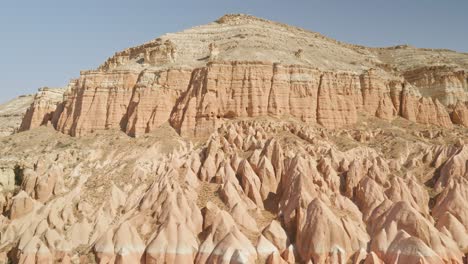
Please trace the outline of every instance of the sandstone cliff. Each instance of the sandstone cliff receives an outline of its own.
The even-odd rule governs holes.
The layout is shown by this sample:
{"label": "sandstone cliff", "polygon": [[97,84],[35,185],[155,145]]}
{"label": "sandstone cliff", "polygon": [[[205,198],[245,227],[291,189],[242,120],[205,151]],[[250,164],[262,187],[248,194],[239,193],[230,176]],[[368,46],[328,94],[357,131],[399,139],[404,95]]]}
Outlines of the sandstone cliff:
{"label": "sandstone cliff", "polygon": [[396,263],[465,263],[468,257],[468,92],[467,81],[468,55],[446,50],[432,50],[401,46],[386,48],[368,48],[339,42],[305,30],[245,15],[226,15],[215,22],[158,38],[145,44],[118,52],[96,70],[83,71],[78,79],[72,80],[63,94],[49,90],[39,91],[23,120],[23,132],[0,140],[0,262],[39,263]]}
{"label": "sandstone cliff", "polygon": [[40,88],[38,92],[34,97],[34,99],[31,105],[26,112],[24,116],[21,124],[18,131],[23,131],[52,123],[55,116],[59,115],[61,108],[60,104],[63,100],[63,94],[66,89],[56,88]]}
{"label": "sandstone cliff", "polygon": [[0,137],[7,136],[17,132],[22,121],[24,115],[26,111],[30,106],[33,100],[34,96],[32,95],[24,95],[26,96],[21,96],[0,105]]}
{"label": "sandstone cliff", "polygon": [[59,131],[72,135],[83,135],[106,129],[119,129],[134,137],[150,131],[168,121],[182,134],[188,136],[206,136],[224,120],[237,117],[288,116],[310,123],[316,123],[328,128],[338,128],[357,123],[358,116],[369,115],[392,121],[397,115],[418,123],[447,127],[453,126],[450,117],[455,115],[455,125],[465,125],[449,107],[468,101],[468,86],[467,81],[468,55],[445,50],[416,49],[408,46],[374,49],[342,43],[308,31],[245,15],[227,15],[216,22],[177,33],[167,34],[146,44],[119,52],[96,70],[82,72],[80,78],[71,82],[67,94],[54,112],[55,101],[47,104],[40,94],[29,111],[22,125],[23,130],[45,123],[55,115],[53,122]]}

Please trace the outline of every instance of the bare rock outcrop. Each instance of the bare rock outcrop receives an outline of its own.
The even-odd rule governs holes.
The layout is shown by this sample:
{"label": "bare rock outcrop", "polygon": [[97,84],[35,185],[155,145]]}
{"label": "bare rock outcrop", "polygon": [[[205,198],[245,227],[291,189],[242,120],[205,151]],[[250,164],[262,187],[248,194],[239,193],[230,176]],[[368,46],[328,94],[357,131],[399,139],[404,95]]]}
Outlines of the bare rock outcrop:
{"label": "bare rock outcrop", "polygon": [[132,95],[132,91],[138,79],[139,72],[129,71],[119,71],[108,74],[97,71],[82,72],[82,76],[74,83],[68,92],[67,99],[64,103],[63,110],[57,124],[57,129],[64,133],[77,136],[108,128],[120,128],[120,123],[122,118],[126,113],[129,101]]}
{"label": "bare rock outcrop", "polygon": [[329,262],[346,263],[354,254],[358,253],[362,250],[364,250],[369,238],[357,234],[365,234],[364,225],[358,222],[354,222],[351,218],[343,219],[332,212],[328,206],[318,199],[314,199],[308,206],[306,214],[301,222],[299,223],[296,240],[298,251],[302,261],[306,262],[311,260],[315,263],[325,263]]}
{"label": "bare rock outcrop", "polygon": [[26,215],[31,212],[34,208],[34,201],[28,194],[23,191],[19,193],[15,196],[12,199],[11,209],[10,214],[10,219],[15,219],[20,218]]}
{"label": "bare rock outcrop", "polygon": [[440,65],[442,66],[435,66],[423,67],[404,72],[405,79],[416,87],[422,87],[419,90],[424,97],[431,97],[438,100],[445,105],[453,105],[460,101],[468,101],[466,90],[468,89],[467,74],[464,70],[450,66]]}
{"label": "bare rock outcrop", "polygon": [[[161,128],[155,128],[155,137],[148,136],[134,139],[112,133],[96,134],[93,140],[65,136],[59,133],[48,135],[51,131],[33,130],[14,135],[21,148],[12,148],[4,141],[7,156],[25,155],[21,151],[42,153],[45,147],[51,152],[41,156],[25,156],[23,174],[17,195],[10,191],[0,197],[0,205],[6,217],[0,219],[0,249],[8,252],[8,259],[16,260],[70,261],[84,255],[106,263],[146,262],[189,263],[235,262],[246,263],[292,263],[301,262],[328,263],[445,262],[462,263],[467,244],[467,223],[465,161],[465,147],[461,145],[441,146],[439,141],[406,141],[413,134],[393,135],[394,128],[378,128],[369,131],[365,143],[348,135],[358,135],[356,128],[325,134],[325,129],[305,123],[272,120],[242,119],[224,123],[200,146],[195,147],[174,133],[174,140],[166,130],[164,139],[159,138]],[[392,158],[390,146],[397,146],[402,139],[408,146],[398,159]],[[38,133],[48,139],[34,145],[24,142],[23,137],[29,137],[29,133]],[[352,139],[356,147],[342,149],[341,144]],[[384,145],[381,153],[368,146],[377,142]],[[446,135],[462,136],[455,130],[445,130]],[[405,175],[392,168],[405,165]],[[427,176],[419,176],[422,168]],[[65,141],[57,145],[54,140]]]}
{"label": "bare rock outcrop", "polygon": [[436,99],[426,97],[422,97],[417,95],[413,95],[409,92],[404,91],[403,93],[401,106],[402,110],[402,116],[407,119],[411,121],[423,124],[434,125],[448,128],[452,127],[452,123],[448,112],[446,108]]}
{"label": "bare rock outcrop", "polygon": [[33,102],[29,108],[26,112],[24,116],[19,130],[23,131],[31,129],[38,127],[42,125],[52,124],[56,122],[54,118],[55,111],[60,112],[60,108],[59,104],[63,101],[63,95],[66,89],[56,88],[49,88],[40,88],[38,92],[35,96]]}
{"label": "bare rock outcrop", "polygon": [[12,134],[18,131],[23,119],[25,113],[30,106],[34,99],[34,95],[23,95],[4,103],[0,104],[0,137],[7,136]]}
{"label": "bare rock outcrop", "polygon": [[460,101],[458,101],[453,110],[451,114],[451,118],[453,123],[456,124],[461,125],[465,127],[468,127],[468,107],[466,103],[467,102],[463,103]]}
{"label": "bare rock outcrop", "polygon": [[[227,15],[215,22],[178,33],[168,34],[147,43],[117,53],[96,70],[82,72],[80,78],[72,81],[59,101],[49,100],[49,90],[43,90],[36,97],[23,121],[25,130],[0,140],[0,185],[0,261],[20,263],[282,263],[465,263],[468,245],[468,135],[465,120],[467,55],[448,51],[418,49],[406,46],[377,49],[345,44],[315,33],[246,15]],[[454,67],[442,67],[431,62],[435,52]]]}
{"label": "bare rock outcrop", "polygon": [[420,258],[428,258],[427,262],[455,262],[462,258],[462,253],[454,241],[449,237],[437,231],[433,224],[405,202],[399,202],[394,204],[383,214],[374,220],[372,225],[374,241],[371,244],[371,249],[381,255],[385,261],[392,262],[400,258],[408,258],[408,261],[412,259],[419,261]]}
{"label": "bare rock outcrop", "polygon": [[[85,135],[97,131],[112,129],[122,130],[129,135],[136,136],[149,132],[167,121],[183,136],[206,137],[224,121],[235,118],[275,116],[280,118],[291,117],[312,124],[318,124],[331,129],[340,128],[356,124],[361,115],[375,116],[384,120],[391,121],[400,116],[413,122],[450,128],[454,124],[465,126],[465,109],[460,105],[468,101],[466,74],[466,55],[438,51],[448,64],[433,65],[428,51],[401,46],[385,49],[372,49],[341,43],[314,33],[246,15],[229,15],[213,23],[177,33],[165,35],[147,43],[117,53],[96,70],[81,72],[81,77],[71,82],[62,102],[57,105],[46,98],[45,91],[40,92],[24,118],[21,130],[26,130],[51,121],[58,131],[75,136]],[[301,35],[308,45],[291,42],[291,37],[284,32]],[[415,54],[413,65],[400,56],[407,56],[409,51]],[[459,102],[458,107],[452,112],[446,108]],[[236,43],[230,40],[239,38]]]}

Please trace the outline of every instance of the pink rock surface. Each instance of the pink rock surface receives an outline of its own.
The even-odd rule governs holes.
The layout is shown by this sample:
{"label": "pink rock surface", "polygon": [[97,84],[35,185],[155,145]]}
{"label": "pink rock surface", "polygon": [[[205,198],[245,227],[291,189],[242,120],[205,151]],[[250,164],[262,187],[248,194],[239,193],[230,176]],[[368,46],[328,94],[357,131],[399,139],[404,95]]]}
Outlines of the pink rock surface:
{"label": "pink rock surface", "polygon": [[10,183],[14,187],[0,192],[0,259],[17,263],[388,263],[464,263],[468,247],[468,135],[466,127],[466,91],[465,55],[441,50],[436,53],[458,67],[430,65],[432,51],[403,46],[378,49],[361,47],[334,41],[315,33],[244,15],[228,15],[213,23],[179,33],[169,34],[140,46],[120,51],[96,70],[82,72],[80,78],[73,80],[59,101],[50,100],[45,89],[39,93],[23,120],[24,131],[0,141],[0,184]]}
{"label": "pink rock surface", "polygon": [[468,125],[468,107],[466,103],[462,103],[461,101],[458,101],[454,108],[452,113],[451,114],[451,118],[453,123],[467,127]]}
{"label": "pink rock surface", "polygon": [[[270,115],[279,117],[290,116],[308,123],[317,123],[327,128],[338,128],[356,123],[360,114],[366,114],[388,120],[400,116],[417,123],[447,127],[452,127],[452,119],[455,124],[464,125],[465,109],[459,106],[453,111],[451,119],[446,107],[436,98],[425,97],[415,94],[416,87],[409,87],[400,91],[395,89],[395,81],[387,80],[372,69],[361,74],[323,71],[304,66],[272,64],[267,62],[251,62],[243,61],[223,62],[209,62],[205,67],[192,70],[145,71],[140,73],[133,71],[92,71],[84,72],[80,79],[72,84],[62,105],[54,113],[55,105],[44,109],[41,97],[36,98],[23,122],[23,130],[47,123],[55,114],[57,121],[57,129],[71,135],[83,135],[96,131],[107,129],[120,129],[134,137],[148,132],[168,121],[181,135],[200,137],[209,135],[225,119],[266,116]],[[47,121],[34,121],[39,118]],[[104,87],[98,85],[105,82]]]}

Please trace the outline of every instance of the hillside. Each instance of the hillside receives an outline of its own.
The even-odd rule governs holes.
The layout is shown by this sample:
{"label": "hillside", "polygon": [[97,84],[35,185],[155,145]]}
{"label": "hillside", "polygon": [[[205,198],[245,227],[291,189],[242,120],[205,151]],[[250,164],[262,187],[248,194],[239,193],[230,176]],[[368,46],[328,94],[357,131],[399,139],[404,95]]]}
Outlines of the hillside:
{"label": "hillside", "polygon": [[96,69],[83,72],[64,89],[42,89],[34,98],[19,127],[20,132],[0,139],[0,262],[27,263],[210,263],[467,263],[468,254],[468,55],[447,50],[422,49],[404,45],[385,48],[370,48],[340,42],[310,31],[246,15],[225,15],[216,21],[180,32],[167,34],[147,43],[118,52]]}
{"label": "hillside", "polygon": [[21,96],[11,100],[5,103],[0,105],[0,137],[10,135],[17,131],[22,121],[23,116],[26,111],[30,106],[33,100],[34,96],[32,95],[24,95],[26,96]]}

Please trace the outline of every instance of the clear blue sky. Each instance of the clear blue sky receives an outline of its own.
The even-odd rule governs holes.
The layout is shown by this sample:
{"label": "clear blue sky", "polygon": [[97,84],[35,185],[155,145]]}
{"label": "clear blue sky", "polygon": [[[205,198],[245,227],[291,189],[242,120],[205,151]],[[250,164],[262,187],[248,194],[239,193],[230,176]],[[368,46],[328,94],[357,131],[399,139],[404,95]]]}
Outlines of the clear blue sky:
{"label": "clear blue sky", "polygon": [[160,1],[82,0],[78,1],[64,0],[3,1],[0,7],[0,103],[21,94],[31,93],[41,86],[63,86],[72,78],[76,78],[81,70],[95,68],[115,52],[150,40],[168,32],[174,32],[197,25],[210,22],[227,13],[245,13],[306,28],[345,42],[370,46],[387,46],[399,44],[408,44],[420,47],[437,48],[446,48],[468,53],[468,0],[340,0],[191,0],[182,1],[170,0]]}

